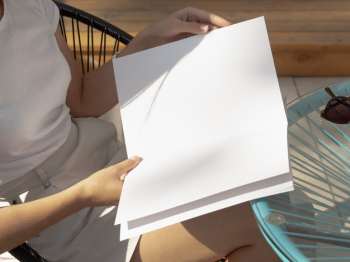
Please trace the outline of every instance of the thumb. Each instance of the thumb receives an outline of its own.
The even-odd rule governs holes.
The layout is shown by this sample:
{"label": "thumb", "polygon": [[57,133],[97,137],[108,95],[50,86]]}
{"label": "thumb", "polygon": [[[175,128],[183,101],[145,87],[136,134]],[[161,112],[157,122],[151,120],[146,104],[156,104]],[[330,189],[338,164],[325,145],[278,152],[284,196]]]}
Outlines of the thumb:
{"label": "thumb", "polygon": [[209,26],[205,24],[194,23],[188,22],[181,22],[179,28],[180,26],[179,30],[182,31],[179,33],[184,33],[199,34],[203,34],[208,32],[209,28]]}
{"label": "thumb", "polygon": [[120,177],[120,180],[124,180],[126,173],[131,170],[135,167],[136,167],[139,162],[139,158],[138,156],[134,156],[122,162],[117,164],[114,166],[117,170],[117,175],[121,176]]}

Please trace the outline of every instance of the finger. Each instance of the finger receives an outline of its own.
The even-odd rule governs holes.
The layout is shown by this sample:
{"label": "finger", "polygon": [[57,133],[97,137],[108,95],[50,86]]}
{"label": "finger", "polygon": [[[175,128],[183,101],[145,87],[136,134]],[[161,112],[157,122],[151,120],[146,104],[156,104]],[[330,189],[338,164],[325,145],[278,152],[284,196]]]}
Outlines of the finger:
{"label": "finger", "polygon": [[190,17],[194,15],[196,16],[199,22],[212,24],[217,26],[222,27],[226,26],[231,25],[231,23],[223,18],[219,16],[213,14],[206,11],[190,7],[189,8],[185,8],[184,10],[187,14],[188,17]]}
{"label": "finger", "polygon": [[209,26],[209,31],[221,28],[217,26],[212,24],[202,23],[200,24],[205,24]]}
{"label": "finger", "polygon": [[136,165],[132,168],[126,172],[122,174],[119,178],[121,181],[124,181],[126,176],[129,172],[131,170],[135,167],[137,166],[140,161],[139,157],[138,156],[134,156],[129,159],[130,160],[137,161]]}
{"label": "finger", "polygon": [[[192,15],[188,17],[187,20],[187,22],[198,23],[199,23],[199,21],[195,15]],[[186,20],[182,20],[185,21],[186,21]]]}
{"label": "finger", "polygon": [[188,22],[179,22],[177,29],[180,31],[177,33],[183,33],[198,34],[202,34],[208,32],[209,28],[209,26],[205,24],[192,23]]}
{"label": "finger", "polygon": [[123,173],[125,174],[121,175],[119,179],[122,181],[124,181],[127,174],[128,173]]}
{"label": "finger", "polygon": [[126,160],[113,166],[112,166],[115,170],[117,174],[118,175],[120,176],[129,171],[135,167],[136,167],[139,162],[139,160],[138,156],[133,156]]}

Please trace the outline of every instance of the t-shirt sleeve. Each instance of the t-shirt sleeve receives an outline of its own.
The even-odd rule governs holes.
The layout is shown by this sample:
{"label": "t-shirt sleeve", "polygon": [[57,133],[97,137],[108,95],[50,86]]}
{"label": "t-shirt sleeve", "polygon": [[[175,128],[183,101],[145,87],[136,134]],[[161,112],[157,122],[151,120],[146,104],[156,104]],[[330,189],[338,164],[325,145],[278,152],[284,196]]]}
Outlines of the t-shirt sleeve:
{"label": "t-shirt sleeve", "polygon": [[48,22],[52,25],[52,32],[55,33],[58,25],[59,19],[59,10],[56,4],[51,0],[40,0],[40,3],[41,1],[44,8]]}

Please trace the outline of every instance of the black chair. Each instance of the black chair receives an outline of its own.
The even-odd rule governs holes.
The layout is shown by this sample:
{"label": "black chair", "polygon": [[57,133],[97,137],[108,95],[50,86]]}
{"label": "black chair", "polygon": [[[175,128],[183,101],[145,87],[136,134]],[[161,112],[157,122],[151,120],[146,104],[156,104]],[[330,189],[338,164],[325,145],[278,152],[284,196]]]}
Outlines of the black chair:
{"label": "black chair", "polygon": [[[59,24],[62,34],[72,50],[74,56],[82,70],[83,74],[87,73],[95,68],[100,66],[106,62],[106,56],[112,56],[115,52],[119,51],[120,44],[126,45],[131,41],[133,37],[117,27],[101,19],[90,14],[65,4],[55,1],[54,1],[60,11],[60,19]],[[29,247],[27,243],[23,243],[23,244],[10,250],[9,253],[18,260],[24,262],[46,262],[33,249]],[[107,41],[114,43],[112,48],[108,48]]]}
{"label": "black chair", "polygon": [[[74,54],[75,59],[80,61],[81,68],[83,73],[84,74],[106,62],[106,56],[108,52],[111,57],[115,52],[119,51],[119,43],[126,45],[131,41],[133,37],[117,27],[101,19],[90,14],[65,4],[54,1],[59,8],[60,12],[60,20],[59,25],[64,38],[71,48]],[[107,44],[108,40],[113,40],[114,45],[112,50],[107,50]],[[66,37],[69,33],[71,37]],[[68,43],[70,39],[72,43]],[[86,38],[82,39],[84,35]]]}

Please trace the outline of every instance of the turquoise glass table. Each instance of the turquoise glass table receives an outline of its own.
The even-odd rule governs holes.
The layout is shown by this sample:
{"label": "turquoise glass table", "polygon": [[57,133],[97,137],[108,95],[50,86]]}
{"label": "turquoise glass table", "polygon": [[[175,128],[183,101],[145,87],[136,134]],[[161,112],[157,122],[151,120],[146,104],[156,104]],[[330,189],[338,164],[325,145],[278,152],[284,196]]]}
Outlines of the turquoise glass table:
{"label": "turquoise glass table", "polygon": [[[287,105],[288,128],[288,136],[293,177],[295,191],[251,201],[251,205],[263,234],[267,240],[284,261],[350,261],[350,125],[336,125],[320,118],[320,112],[331,98],[326,92],[324,87],[305,95],[293,101]],[[350,96],[350,80],[329,86],[336,96]]]}

